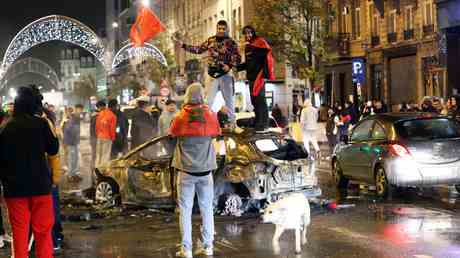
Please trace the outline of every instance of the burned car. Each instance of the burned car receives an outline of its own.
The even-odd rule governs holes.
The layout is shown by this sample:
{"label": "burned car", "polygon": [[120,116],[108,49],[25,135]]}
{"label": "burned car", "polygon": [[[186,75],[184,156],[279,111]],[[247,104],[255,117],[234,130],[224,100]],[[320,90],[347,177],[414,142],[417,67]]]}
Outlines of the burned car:
{"label": "burned car", "polygon": [[[284,194],[292,192],[302,192],[308,197],[318,197],[321,193],[315,171],[314,162],[310,160],[302,147],[276,133],[256,133],[252,130],[245,130],[239,133],[227,131],[220,138],[215,140],[215,146],[217,154],[218,169],[214,172],[215,192],[215,204],[222,203],[232,203],[221,199],[237,195],[241,201],[240,206],[250,202],[257,202],[261,203],[274,201]],[[101,203],[118,204],[122,202],[126,204],[133,204],[150,207],[174,207],[175,201],[175,183],[177,171],[171,165],[174,148],[174,140],[166,136],[153,139],[138,147],[121,158],[109,162],[104,166],[94,169],[97,178],[96,191],[96,201]]]}

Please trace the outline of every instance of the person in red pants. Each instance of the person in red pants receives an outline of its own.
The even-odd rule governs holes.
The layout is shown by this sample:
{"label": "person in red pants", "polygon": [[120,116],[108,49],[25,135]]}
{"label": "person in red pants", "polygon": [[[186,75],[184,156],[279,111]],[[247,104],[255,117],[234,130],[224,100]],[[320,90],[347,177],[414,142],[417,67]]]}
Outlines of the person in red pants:
{"label": "person in red pants", "polygon": [[8,210],[9,218],[11,224],[13,237],[12,253],[14,258],[28,258],[28,240],[30,229],[32,230],[36,243],[35,249],[37,258],[53,258],[53,247],[51,231],[54,223],[54,217],[53,202],[51,193],[52,187],[52,176],[47,157],[57,155],[59,148],[59,143],[55,133],[49,121],[41,117],[42,109],[42,96],[37,87],[33,86],[19,87],[15,101],[13,117],[0,129],[0,179],[4,188],[4,195]]}

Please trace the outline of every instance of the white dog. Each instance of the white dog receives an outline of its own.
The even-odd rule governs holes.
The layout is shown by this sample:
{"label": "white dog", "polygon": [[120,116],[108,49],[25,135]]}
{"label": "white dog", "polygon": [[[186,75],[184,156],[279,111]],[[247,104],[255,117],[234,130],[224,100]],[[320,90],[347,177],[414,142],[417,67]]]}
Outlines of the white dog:
{"label": "white dog", "polygon": [[[276,225],[276,229],[273,238],[273,246],[275,253],[279,253],[279,240],[285,229],[295,229],[295,234],[296,246],[295,248],[296,254],[301,253],[301,241],[304,246],[307,242],[307,228],[310,223],[310,206],[307,198],[302,193],[295,193],[287,196],[268,206],[264,211],[263,219],[264,223],[272,223]],[[303,234],[301,238],[301,230]]]}

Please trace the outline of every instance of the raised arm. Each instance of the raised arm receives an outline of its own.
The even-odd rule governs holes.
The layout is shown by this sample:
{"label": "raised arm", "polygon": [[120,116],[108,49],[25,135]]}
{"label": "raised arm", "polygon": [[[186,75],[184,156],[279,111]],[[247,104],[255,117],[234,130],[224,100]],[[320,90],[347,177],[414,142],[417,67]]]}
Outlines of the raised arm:
{"label": "raised arm", "polygon": [[208,50],[208,46],[209,46],[208,42],[209,40],[205,41],[205,42],[198,46],[189,45],[185,44],[182,44],[182,48],[186,51],[195,54],[201,54]]}

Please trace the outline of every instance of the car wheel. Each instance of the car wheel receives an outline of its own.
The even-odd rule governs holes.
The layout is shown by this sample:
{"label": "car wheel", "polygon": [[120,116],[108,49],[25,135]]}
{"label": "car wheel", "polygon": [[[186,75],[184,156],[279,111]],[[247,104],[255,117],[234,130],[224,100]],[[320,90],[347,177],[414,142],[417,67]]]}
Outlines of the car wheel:
{"label": "car wheel", "polygon": [[460,185],[455,185],[455,188],[458,193],[460,193]]}
{"label": "car wheel", "polygon": [[336,159],[333,164],[332,173],[333,179],[335,184],[338,189],[345,189],[349,186],[348,185],[349,180],[343,176],[343,171],[340,166],[339,162]]}
{"label": "car wheel", "polygon": [[394,190],[393,188],[394,188],[389,182],[385,171],[384,168],[380,166],[376,168],[375,178],[376,192],[377,196],[384,198],[391,198]]}
{"label": "car wheel", "polygon": [[121,204],[121,198],[119,195],[119,189],[118,185],[113,179],[109,178],[104,178],[101,180],[97,182],[95,193],[95,201],[100,204],[107,207],[108,206],[117,206]]}

